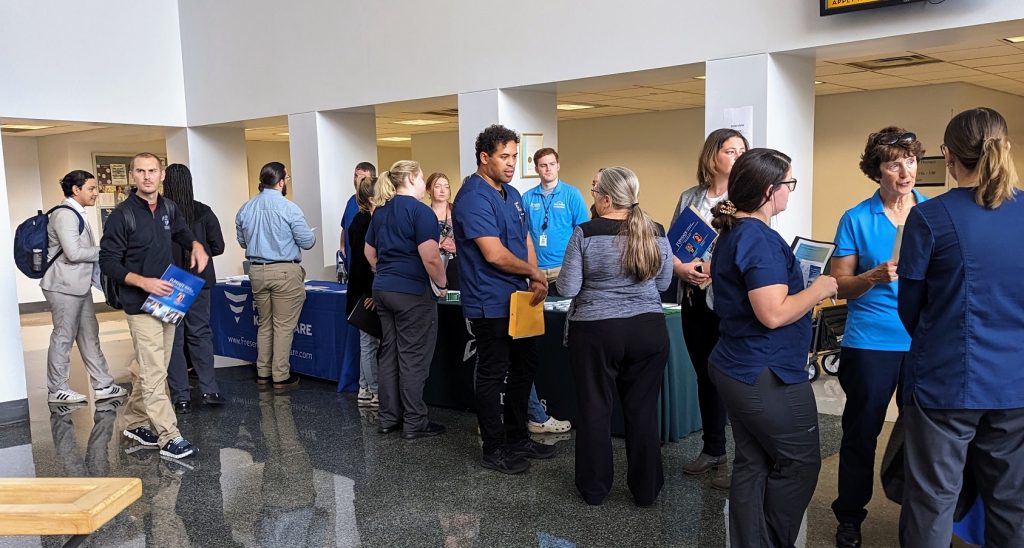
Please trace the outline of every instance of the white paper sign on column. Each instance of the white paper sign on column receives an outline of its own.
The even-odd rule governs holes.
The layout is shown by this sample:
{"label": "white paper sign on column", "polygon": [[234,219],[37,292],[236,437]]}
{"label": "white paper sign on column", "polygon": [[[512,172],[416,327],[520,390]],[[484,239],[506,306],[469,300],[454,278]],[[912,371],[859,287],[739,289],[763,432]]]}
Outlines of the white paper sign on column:
{"label": "white paper sign on column", "polygon": [[726,127],[737,131],[743,135],[752,146],[754,141],[754,131],[753,127],[754,111],[754,106],[731,107],[724,109],[724,116],[726,123]]}

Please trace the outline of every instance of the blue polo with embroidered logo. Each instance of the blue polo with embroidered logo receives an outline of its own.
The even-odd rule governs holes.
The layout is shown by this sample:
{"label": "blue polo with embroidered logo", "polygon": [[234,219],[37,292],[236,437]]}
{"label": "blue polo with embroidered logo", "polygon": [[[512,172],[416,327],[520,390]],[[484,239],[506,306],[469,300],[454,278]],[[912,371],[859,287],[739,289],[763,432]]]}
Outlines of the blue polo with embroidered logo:
{"label": "blue polo with embroidered logo", "polygon": [[[530,221],[530,232],[537,258],[539,268],[546,269],[560,267],[563,261],[566,248],[575,227],[589,220],[589,207],[585,204],[583,196],[577,188],[558,180],[555,186],[550,193],[544,194],[541,184],[528,190],[521,196]],[[547,217],[547,227],[543,229],[545,217]]]}
{"label": "blue polo with embroidered logo", "polygon": [[[887,351],[907,351],[910,346],[910,338],[898,316],[897,307],[898,281],[886,284],[877,284],[858,298],[847,300],[848,314],[842,346],[850,348]],[[839,222],[835,241],[837,246],[834,256],[839,257],[857,255],[858,259],[854,274],[861,274],[892,258],[897,228],[885,214],[880,192],[876,191],[872,196],[846,212]],[[918,205],[928,198],[914,189]]]}
{"label": "blue polo with embroidered logo", "polygon": [[526,215],[520,192],[508,184],[501,184],[505,197],[477,174],[467,179],[458,192],[453,205],[453,229],[459,256],[458,264],[460,279],[461,301],[465,317],[471,319],[509,317],[510,296],[513,292],[528,289],[527,277],[502,272],[488,262],[475,242],[476,237],[497,237],[505,248],[515,256],[524,261],[528,260],[529,221]]}

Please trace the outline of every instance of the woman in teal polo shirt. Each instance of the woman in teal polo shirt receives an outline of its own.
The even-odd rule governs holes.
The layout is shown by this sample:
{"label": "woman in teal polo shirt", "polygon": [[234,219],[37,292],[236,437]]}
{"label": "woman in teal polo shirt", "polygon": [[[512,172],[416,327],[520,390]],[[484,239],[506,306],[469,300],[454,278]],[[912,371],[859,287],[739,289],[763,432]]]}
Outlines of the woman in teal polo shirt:
{"label": "woman in teal polo shirt", "polygon": [[[904,362],[902,418],[906,421],[905,469],[906,478],[900,523],[901,546],[949,546],[954,508],[966,474],[973,474],[985,507],[985,546],[1024,546],[1024,381],[1024,245],[1024,205],[1010,152],[1006,120],[996,111],[978,107],[956,115],[946,127],[942,149],[947,168],[959,187],[914,208],[907,219],[899,263],[899,316],[913,339]],[[968,447],[975,465],[965,471]]]}
{"label": "woman in teal polo shirt", "polygon": [[924,151],[915,134],[898,127],[887,127],[869,135],[860,162],[860,170],[879,186],[873,195],[845,213],[840,221],[836,236],[837,249],[832,264],[832,274],[838,281],[838,296],[848,300],[848,316],[842,345],[839,380],[847,397],[842,419],[843,434],[839,458],[838,495],[831,507],[838,521],[835,544],[841,548],[855,548],[861,545],[860,527],[867,514],[866,505],[871,500],[876,447],[889,403],[901,379],[901,363],[911,341],[897,315],[896,257],[892,256],[898,226],[904,225],[911,208],[927,199],[914,189],[918,162]]}

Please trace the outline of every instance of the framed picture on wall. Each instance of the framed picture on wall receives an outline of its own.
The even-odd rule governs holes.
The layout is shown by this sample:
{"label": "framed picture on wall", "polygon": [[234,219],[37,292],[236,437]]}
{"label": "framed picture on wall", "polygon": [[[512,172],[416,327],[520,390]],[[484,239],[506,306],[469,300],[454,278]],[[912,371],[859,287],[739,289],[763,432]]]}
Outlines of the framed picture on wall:
{"label": "framed picture on wall", "polygon": [[[102,194],[109,194],[113,196],[115,205],[123,201],[128,195],[131,186],[129,170],[130,163],[135,153],[93,153],[93,163],[99,189]],[[165,156],[158,154],[161,164],[166,167],[167,161]]]}
{"label": "framed picture on wall", "polygon": [[917,173],[916,186],[921,187],[947,187],[947,170],[943,156],[931,156],[929,157],[922,157],[919,163]]}
{"label": "framed picture on wall", "polygon": [[521,138],[520,163],[520,173],[521,178],[540,178],[534,166],[533,157],[535,152],[543,147],[543,134],[537,133],[522,133]]}

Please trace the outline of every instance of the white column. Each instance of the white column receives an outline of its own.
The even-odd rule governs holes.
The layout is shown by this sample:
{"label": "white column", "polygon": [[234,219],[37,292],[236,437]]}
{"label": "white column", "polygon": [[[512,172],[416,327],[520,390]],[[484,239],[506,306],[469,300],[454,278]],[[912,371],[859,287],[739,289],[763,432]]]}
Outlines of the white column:
{"label": "white column", "polygon": [[[811,237],[812,220],[814,105],[814,58],[784,54],[758,54],[749,56],[709,61],[706,65],[705,133],[750,121],[750,125],[743,128],[753,147],[766,147],[778,150],[792,157],[794,176],[798,181],[797,191],[790,195],[787,210],[775,218],[772,225],[789,242],[797,235]],[[746,107],[750,107],[751,117],[742,116]]]}
{"label": "white column", "polygon": [[[304,253],[304,265],[310,279],[335,279],[335,258],[339,245],[340,224],[346,203],[353,193],[352,177],[355,165],[366,160],[377,165],[375,113],[368,109],[303,113],[289,116],[289,139],[293,166],[288,166],[292,179],[292,199],[301,207],[310,226],[316,228],[317,243],[314,248]],[[390,166],[377,166],[380,172]]]}
{"label": "white column", "polygon": [[[0,425],[28,420],[28,406],[24,356],[15,276],[20,275],[13,260],[13,255],[9,252],[0,253],[0,349],[3,349],[4,359],[0,360],[0,376],[3,380],[0,384]],[[10,219],[6,175],[3,158],[2,146],[0,146],[0,247],[6,250],[13,250],[13,232],[10,227]]]}
{"label": "white column", "polygon": [[241,274],[245,251],[236,243],[234,219],[238,209],[249,199],[248,184],[248,172],[244,128],[207,127],[168,129],[166,135],[168,162],[186,164],[192,173],[194,197],[212,208],[218,219],[225,239],[225,253],[214,259],[218,277]]}
{"label": "white column", "polygon": [[[509,89],[496,89],[458,94],[460,165],[463,177],[476,172],[475,141],[479,133],[491,124],[501,124],[521,134],[543,134],[543,146],[558,149],[557,120],[557,96],[553,88]],[[539,184],[539,178],[522,178],[521,162],[511,183],[521,192]],[[521,143],[520,150],[521,157],[526,155]]]}

